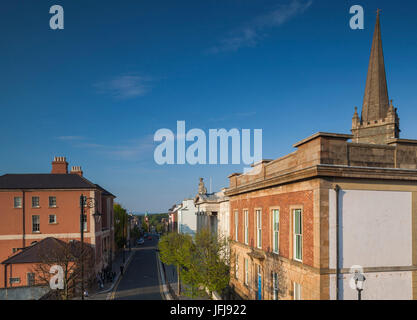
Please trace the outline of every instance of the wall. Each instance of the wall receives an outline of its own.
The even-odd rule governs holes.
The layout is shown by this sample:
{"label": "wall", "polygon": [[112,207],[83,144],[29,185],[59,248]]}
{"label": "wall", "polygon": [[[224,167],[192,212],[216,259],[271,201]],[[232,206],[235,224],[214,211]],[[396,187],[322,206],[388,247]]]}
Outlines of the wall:
{"label": "wall", "polygon": [[[412,299],[412,272],[398,269],[412,266],[412,192],[364,190],[348,190],[342,189],[340,193],[339,205],[340,215],[340,260],[339,264],[342,268],[349,269],[354,265],[358,265],[364,268],[373,268],[370,273],[365,271],[366,282],[363,299],[388,299],[395,298]],[[329,268],[334,269],[336,265],[336,194],[334,190],[329,190]],[[350,274],[345,274],[344,279],[340,284],[343,291],[340,298],[355,299],[357,294],[349,285]],[[333,274],[330,278],[330,292],[331,298],[335,298],[335,278]]]}

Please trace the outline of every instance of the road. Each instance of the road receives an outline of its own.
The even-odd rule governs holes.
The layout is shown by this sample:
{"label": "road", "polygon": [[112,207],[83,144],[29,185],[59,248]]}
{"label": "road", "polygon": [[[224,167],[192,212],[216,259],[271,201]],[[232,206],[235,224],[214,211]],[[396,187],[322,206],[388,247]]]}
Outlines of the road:
{"label": "road", "polygon": [[159,274],[156,251],[157,245],[157,240],[145,240],[144,244],[132,249],[134,251],[134,255],[128,265],[123,277],[113,292],[113,296],[115,300],[163,300],[161,293]]}

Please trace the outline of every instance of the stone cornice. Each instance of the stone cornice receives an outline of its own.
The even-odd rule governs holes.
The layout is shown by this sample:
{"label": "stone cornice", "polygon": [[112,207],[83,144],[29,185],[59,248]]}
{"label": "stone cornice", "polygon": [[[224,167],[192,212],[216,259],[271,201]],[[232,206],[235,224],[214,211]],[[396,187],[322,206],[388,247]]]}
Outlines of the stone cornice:
{"label": "stone cornice", "polygon": [[338,165],[332,165],[320,164],[297,170],[261,180],[257,181],[233,188],[230,188],[224,193],[228,196],[232,196],[240,194],[290,183],[310,179],[324,177],[353,178],[356,179],[394,180],[411,181],[417,181],[417,170],[409,169],[384,168],[368,167],[358,167]]}

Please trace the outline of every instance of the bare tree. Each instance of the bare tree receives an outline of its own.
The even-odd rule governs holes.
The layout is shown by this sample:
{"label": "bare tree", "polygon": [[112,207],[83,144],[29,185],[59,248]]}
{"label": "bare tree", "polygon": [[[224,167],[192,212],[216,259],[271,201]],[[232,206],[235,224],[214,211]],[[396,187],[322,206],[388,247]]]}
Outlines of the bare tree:
{"label": "bare tree", "polygon": [[38,255],[39,261],[32,269],[36,276],[36,284],[45,284],[49,286],[51,277],[54,275],[50,273],[52,267],[56,265],[60,266],[63,271],[63,289],[57,289],[56,298],[64,300],[70,299],[74,296],[81,285],[81,260],[84,264],[84,279],[85,287],[87,287],[94,274],[94,251],[90,244],[84,244],[83,250],[81,250],[81,242],[72,240],[68,243],[60,240],[55,239],[55,245],[51,248],[39,248]]}

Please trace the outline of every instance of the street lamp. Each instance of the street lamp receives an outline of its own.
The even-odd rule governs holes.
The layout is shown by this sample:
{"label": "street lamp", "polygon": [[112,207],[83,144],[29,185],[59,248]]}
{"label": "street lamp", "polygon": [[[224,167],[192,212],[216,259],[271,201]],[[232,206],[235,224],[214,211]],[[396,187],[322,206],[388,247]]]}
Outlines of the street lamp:
{"label": "street lamp", "polygon": [[92,215],[95,219],[97,223],[99,222],[101,215],[97,210],[97,200],[94,198],[88,198],[82,194],[81,193],[80,200],[80,222],[81,244],[81,300],[84,300],[84,223],[87,221],[86,216],[84,213],[84,207],[91,208],[96,208],[96,212]]}
{"label": "street lamp", "polygon": [[364,286],[364,282],[366,279],[364,275],[357,270],[356,269],[354,277],[356,289],[358,292],[358,300],[361,300],[361,293],[363,290]]}

